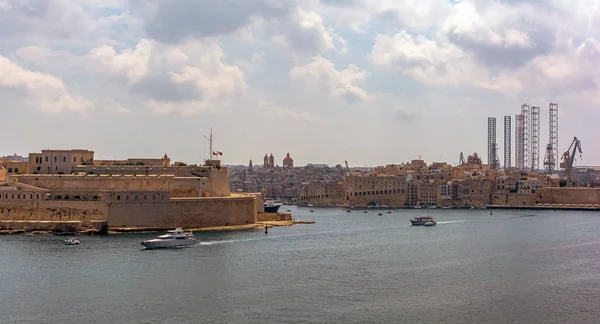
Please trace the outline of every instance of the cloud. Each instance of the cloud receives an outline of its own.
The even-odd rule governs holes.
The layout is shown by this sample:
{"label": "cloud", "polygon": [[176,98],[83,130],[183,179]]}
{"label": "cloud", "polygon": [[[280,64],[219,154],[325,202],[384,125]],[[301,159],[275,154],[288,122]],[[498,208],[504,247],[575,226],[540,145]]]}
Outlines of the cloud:
{"label": "cloud", "polygon": [[346,52],[347,41],[334,31],[333,27],[326,27],[321,15],[314,11],[306,10],[298,6],[292,14],[272,21],[265,24],[265,28],[273,34],[272,38],[275,43],[291,51],[306,52],[319,52],[329,50],[335,50],[339,52]]}
{"label": "cloud", "polygon": [[421,35],[413,36],[404,30],[394,35],[381,34],[376,36],[375,43],[370,56],[373,63],[377,66],[394,69],[403,74],[407,75],[424,84],[443,86],[457,86],[463,83],[485,78],[485,72],[474,63],[470,55],[457,46],[447,41],[434,41]]}
{"label": "cloud", "polygon": [[350,103],[359,101],[367,100],[369,97],[366,91],[361,88],[358,84],[367,78],[369,73],[352,64],[348,65],[346,69],[340,70],[336,69],[334,63],[319,55],[314,57],[312,62],[302,66],[297,66],[291,69],[289,73],[291,79],[295,79],[302,80],[310,84],[316,89],[324,89],[327,93],[333,97],[340,97]]}
{"label": "cloud", "polygon": [[267,101],[260,101],[259,106],[266,109],[271,112],[276,114],[279,118],[284,119],[300,120],[307,122],[312,122],[312,117],[310,113],[306,111],[301,112],[297,112],[290,109],[286,109]]}
{"label": "cloud", "polygon": [[48,74],[28,70],[11,61],[4,56],[0,56],[0,89],[13,90],[31,106],[40,109],[44,111],[53,113],[69,111],[81,111],[89,109],[93,107],[92,103],[82,97],[70,93],[62,80]]}
{"label": "cloud", "polygon": [[407,122],[411,122],[415,121],[418,117],[418,114],[413,112],[406,111],[401,109],[396,109],[394,112],[394,119],[398,121]]}
{"label": "cloud", "polygon": [[198,1],[176,0],[153,1],[151,12],[144,20],[145,29],[149,37],[167,43],[177,43],[188,38],[224,35],[234,32],[260,18],[269,19],[282,16],[290,12],[294,1],[288,0],[247,0],[243,1],[225,0],[208,0]]}
{"label": "cloud", "polygon": [[225,64],[223,51],[215,40],[195,41],[191,40],[179,45],[170,45],[147,39],[142,39],[134,48],[124,49],[118,53],[113,47],[105,46],[91,50],[88,56],[90,60],[100,63],[101,69],[105,69],[123,81],[129,88],[131,93],[141,95],[152,110],[160,114],[176,112],[184,114],[193,114],[210,109],[227,106],[231,101],[244,95],[246,86],[244,74],[241,67]]}

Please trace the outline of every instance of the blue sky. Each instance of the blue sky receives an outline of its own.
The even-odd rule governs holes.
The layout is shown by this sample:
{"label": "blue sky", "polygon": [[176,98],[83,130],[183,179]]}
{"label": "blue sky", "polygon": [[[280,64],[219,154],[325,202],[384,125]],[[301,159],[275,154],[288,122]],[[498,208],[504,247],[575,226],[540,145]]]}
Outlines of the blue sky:
{"label": "blue sky", "polygon": [[[522,102],[542,107],[541,148],[547,144],[548,103],[560,103],[560,152],[565,150],[575,135],[583,142],[584,157],[577,165],[599,165],[600,155],[594,144],[599,135],[600,34],[599,7],[597,0],[564,1],[554,0],[529,1],[339,0],[208,0],[200,1],[80,0],[0,0],[0,103],[3,115],[1,154],[28,153],[43,149],[86,148],[96,151],[96,158],[158,157],[167,152],[174,160],[197,163],[208,156],[208,144],[203,136],[213,127],[216,149],[223,152],[225,164],[246,164],[250,158],[259,163],[265,153],[273,153],[279,162],[288,151],[299,165],[314,163],[342,164],[345,160],[356,166],[404,162],[415,158],[456,163],[460,152],[486,155],[487,116],[497,116],[499,132],[503,116],[518,114]],[[502,148],[502,134],[496,135]]]}

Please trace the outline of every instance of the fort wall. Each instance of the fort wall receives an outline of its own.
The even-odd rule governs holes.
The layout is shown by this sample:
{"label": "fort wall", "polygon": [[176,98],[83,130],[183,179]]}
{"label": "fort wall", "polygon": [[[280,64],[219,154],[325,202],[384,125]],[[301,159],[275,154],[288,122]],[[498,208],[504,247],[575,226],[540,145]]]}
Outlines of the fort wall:
{"label": "fort wall", "polygon": [[17,181],[22,183],[52,190],[69,190],[73,191],[82,190],[128,190],[132,191],[141,190],[166,190],[171,192],[171,197],[201,197],[206,195],[206,193],[212,191],[212,182],[209,178],[189,177],[176,177],[171,175],[149,176],[143,175],[139,176],[129,175],[63,175],[21,175],[10,178],[13,182]]}
{"label": "fort wall", "polygon": [[538,204],[554,204],[558,205],[562,204],[567,205],[596,205],[600,204],[600,188],[568,188],[565,187],[561,188],[541,188],[537,190],[537,195],[536,199]]}
{"label": "fort wall", "polygon": [[255,197],[247,196],[246,197],[208,198],[175,198],[168,201],[144,202],[112,202],[108,204],[108,227],[136,227],[171,228],[177,227],[192,228],[251,224],[256,222],[255,203]]}

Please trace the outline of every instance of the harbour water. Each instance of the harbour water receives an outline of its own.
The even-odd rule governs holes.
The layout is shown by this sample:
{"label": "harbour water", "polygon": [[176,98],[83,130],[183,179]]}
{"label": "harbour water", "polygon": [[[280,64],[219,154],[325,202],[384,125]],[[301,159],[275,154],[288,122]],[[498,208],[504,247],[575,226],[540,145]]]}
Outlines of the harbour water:
{"label": "harbour water", "polygon": [[434,227],[411,227],[409,219],[425,210],[401,210],[378,217],[375,211],[346,213],[344,209],[315,209],[314,214],[305,208],[292,207],[295,219],[316,220],[315,224],[270,229],[268,235],[261,230],[194,234],[202,241],[199,246],[174,250],[142,250],[139,241],[157,234],[142,234],[80,237],[81,246],[65,246],[59,236],[0,236],[0,323],[388,323],[597,323],[600,310],[600,213],[590,212],[519,211],[483,210],[430,210],[439,223]]}

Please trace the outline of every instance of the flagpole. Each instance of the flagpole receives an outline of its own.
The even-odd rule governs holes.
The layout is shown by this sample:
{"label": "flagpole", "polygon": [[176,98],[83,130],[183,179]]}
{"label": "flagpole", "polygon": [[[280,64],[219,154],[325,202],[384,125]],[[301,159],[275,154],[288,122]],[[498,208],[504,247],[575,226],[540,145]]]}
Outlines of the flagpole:
{"label": "flagpole", "polygon": [[208,162],[211,163],[213,154],[213,143],[212,145],[213,140],[212,131],[212,126],[210,129],[210,138],[205,135],[203,135],[209,142],[209,157]]}

